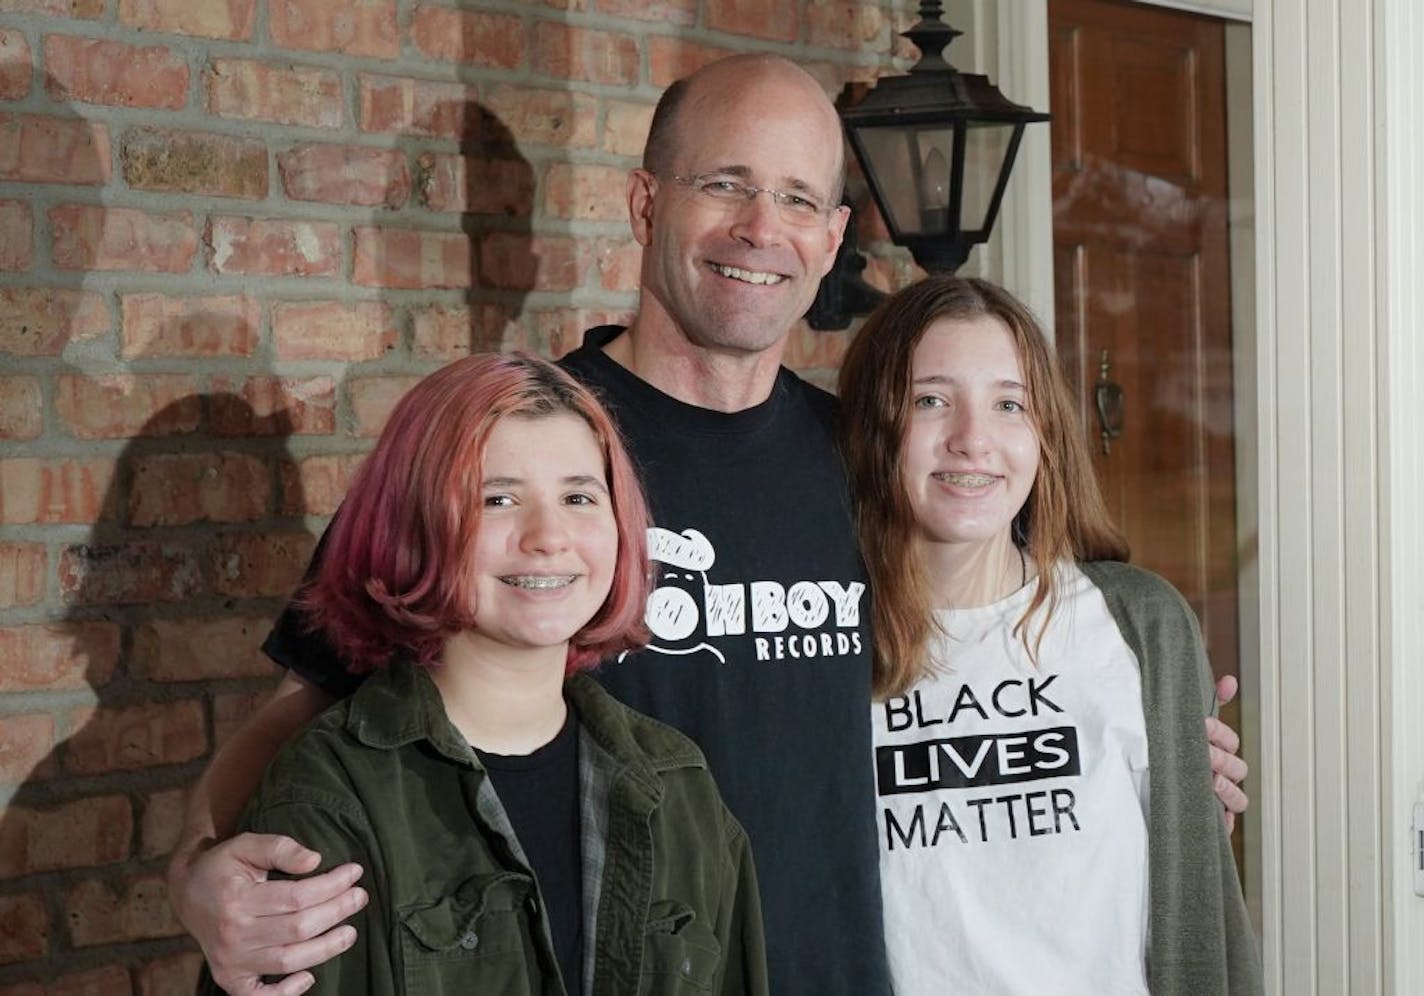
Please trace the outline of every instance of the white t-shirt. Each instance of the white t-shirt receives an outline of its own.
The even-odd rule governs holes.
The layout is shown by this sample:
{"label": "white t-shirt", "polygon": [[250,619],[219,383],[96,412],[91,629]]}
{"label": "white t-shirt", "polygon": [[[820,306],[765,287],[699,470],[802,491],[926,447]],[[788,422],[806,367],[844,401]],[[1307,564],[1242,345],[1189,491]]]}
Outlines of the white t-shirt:
{"label": "white t-shirt", "polygon": [[1059,566],[1061,600],[1042,642],[1037,668],[1012,630],[1034,593],[1034,582],[993,606],[936,613],[946,636],[935,641],[931,652],[941,669],[902,696],[872,705],[886,939],[896,996],[939,994],[1146,994],[1147,894],[1147,750],[1139,667],[1098,591],[1074,565]]}

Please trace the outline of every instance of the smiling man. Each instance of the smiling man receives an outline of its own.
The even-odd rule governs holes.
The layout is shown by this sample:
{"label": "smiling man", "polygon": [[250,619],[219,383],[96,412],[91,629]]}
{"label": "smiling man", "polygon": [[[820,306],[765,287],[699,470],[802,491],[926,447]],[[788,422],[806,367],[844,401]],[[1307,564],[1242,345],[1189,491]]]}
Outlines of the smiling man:
{"label": "smiling man", "polygon": [[[762,893],[772,993],[869,996],[888,991],[880,910],[869,716],[871,681],[868,596],[834,431],[834,400],[780,366],[787,336],[810,303],[842,240],[848,213],[840,204],[844,165],[840,120],[815,79],[785,59],[740,55],[713,64],[669,88],[656,110],[641,168],[631,171],[626,192],[633,234],[643,247],[640,308],[630,326],[594,328],[562,364],[605,400],[625,436],[649,492],[658,587],[649,604],[649,648],[604,666],[597,676],[618,698],[690,734],[703,749],[724,796],[750,835]],[[216,978],[236,992],[301,993],[311,982],[307,969],[351,945],[350,927],[335,926],[366,900],[351,866],[292,882],[266,882],[269,870],[304,876],[320,868],[319,857],[289,839],[241,837],[205,848],[227,832],[277,746],[328,702],[349,692],[357,680],[303,629],[299,613],[289,608],[264,649],[290,671],[275,695],[221,751],[194,796],[187,837],[170,870],[170,889],[183,921],[202,943]],[[262,974],[292,974],[271,987],[259,987]]]}

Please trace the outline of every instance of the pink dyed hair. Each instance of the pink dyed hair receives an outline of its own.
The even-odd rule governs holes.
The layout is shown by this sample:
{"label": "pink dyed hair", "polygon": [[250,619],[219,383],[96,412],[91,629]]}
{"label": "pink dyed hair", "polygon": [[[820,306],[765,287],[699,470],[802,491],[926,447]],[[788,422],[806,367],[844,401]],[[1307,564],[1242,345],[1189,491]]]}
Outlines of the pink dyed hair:
{"label": "pink dyed hair", "polygon": [[629,457],[609,416],[590,392],[549,362],[526,354],[486,355],[461,359],[424,378],[396,406],[373,452],[363,462],[328,534],[320,566],[301,599],[313,629],[322,630],[354,674],[385,666],[396,653],[408,653],[422,665],[435,662],[448,635],[473,627],[474,599],[468,564],[479,523],[485,445],[496,422],[506,416],[535,419],[570,413],[587,423],[602,448],[618,536],[617,559],[610,591],[602,606],[570,642],[567,667],[570,673],[647,642],[643,614],[650,583],[646,541],[649,513]]}

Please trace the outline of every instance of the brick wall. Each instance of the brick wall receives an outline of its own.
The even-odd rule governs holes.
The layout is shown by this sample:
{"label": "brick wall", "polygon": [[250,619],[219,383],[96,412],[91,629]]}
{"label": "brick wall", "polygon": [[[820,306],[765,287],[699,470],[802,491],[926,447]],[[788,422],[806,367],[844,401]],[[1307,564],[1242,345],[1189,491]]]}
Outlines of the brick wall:
{"label": "brick wall", "polygon": [[[639,257],[623,219],[623,175],[638,154],[659,89],[702,62],[736,50],[782,51],[805,63],[833,92],[882,70],[910,3],[809,0],[589,0],[441,4],[399,0],[0,0],[0,804],[0,990],[0,996],[47,992],[116,994],[189,992],[199,963],[166,904],[161,871],[177,835],[185,790],[214,748],[263,695],[273,678],[256,647],[393,402],[420,374],[473,349],[521,347],[556,356],[574,345],[585,325],[631,312]],[[846,336],[800,330],[793,337],[788,362],[825,381],[838,361]]]}

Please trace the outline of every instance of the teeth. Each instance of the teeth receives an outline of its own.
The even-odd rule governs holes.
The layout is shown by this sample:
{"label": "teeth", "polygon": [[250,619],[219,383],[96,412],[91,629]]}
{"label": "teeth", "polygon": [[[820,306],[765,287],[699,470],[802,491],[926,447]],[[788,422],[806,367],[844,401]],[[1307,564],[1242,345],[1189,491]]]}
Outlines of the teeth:
{"label": "teeth", "polygon": [[726,277],[744,282],[761,285],[769,285],[779,283],[786,279],[783,275],[767,272],[745,270],[741,268],[712,263],[711,267],[720,274]]}
{"label": "teeth", "polygon": [[500,577],[503,583],[519,588],[529,590],[541,590],[561,588],[570,584],[574,581],[575,575],[520,575]]}
{"label": "teeth", "polygon": [[933,475],[936,479],[955,486],[966,487],[981,487],[990,485],[995,479],[992,475],[968,473],[940,472]]}

